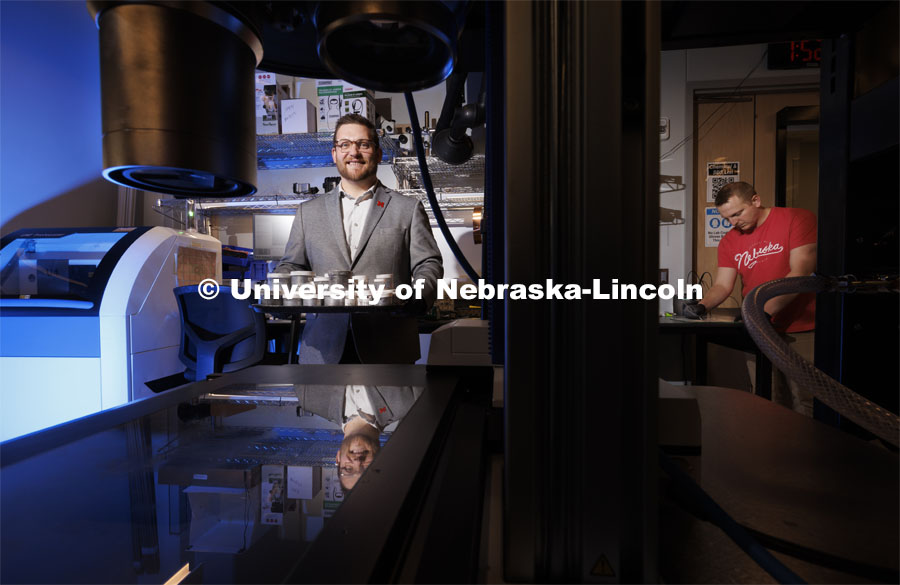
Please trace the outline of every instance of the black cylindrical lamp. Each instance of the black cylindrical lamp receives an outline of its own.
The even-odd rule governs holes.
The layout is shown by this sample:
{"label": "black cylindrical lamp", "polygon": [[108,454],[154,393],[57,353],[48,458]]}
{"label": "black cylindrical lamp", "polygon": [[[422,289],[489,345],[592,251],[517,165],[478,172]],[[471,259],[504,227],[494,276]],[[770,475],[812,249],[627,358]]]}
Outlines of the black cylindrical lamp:
{"label": "black cylindrical lamp", "polygon": [[183,197],[229,197],[251,195],[256,191],[257,168],[254,70],[262,58],[262,44],[253,24],[215,4],[204,2],[91,2],[87,5],[99,28],[100,40],[104,177],[119,185]]}

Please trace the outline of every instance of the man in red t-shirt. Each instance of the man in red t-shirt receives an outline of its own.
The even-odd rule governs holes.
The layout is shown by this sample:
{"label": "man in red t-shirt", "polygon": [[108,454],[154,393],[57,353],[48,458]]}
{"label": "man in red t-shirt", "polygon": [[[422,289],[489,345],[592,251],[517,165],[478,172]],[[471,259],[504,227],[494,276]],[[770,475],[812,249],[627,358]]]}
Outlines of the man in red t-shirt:
{"label": "man in red t-shirt", "polygon": [[[760,284],[784,277],[807,276],[815,271],[817,230],[815,215],[804,209],[764,207],[753,186],[745,182],[727,184],[718,193],[714,202],[722,217],[730,221],[734,227],[720,240],[718,248],[718,267],[714,284],[699,303],[685,306],[684,316],[698,318],[724,301],[732,292],[737,275],[741,275],[743,297]],[[769,300],[764,307],[774,326],[799,353],[809,360],[813,360],[813,333],[815,318],[815,294],[808,293],[777,296]],[[790,383],[790,395],[777,376],[773,385],[773,401],[783,404],[808,415],[812,415],[812,396]]]}

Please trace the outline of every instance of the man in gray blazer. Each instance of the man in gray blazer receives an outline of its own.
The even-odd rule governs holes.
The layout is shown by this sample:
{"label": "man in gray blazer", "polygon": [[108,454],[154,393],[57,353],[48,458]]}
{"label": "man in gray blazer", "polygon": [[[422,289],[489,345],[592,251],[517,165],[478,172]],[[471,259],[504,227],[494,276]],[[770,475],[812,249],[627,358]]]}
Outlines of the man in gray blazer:
{"label": "man in gray blazer", "polygon": [[351,491],[380,451],[380,433],[391,424],[401,420],[415,403],[425,388],[412,386],[398,387],[391,386],[333,385],[297,385],[293,387],[299,401],[299,407],[340,425],[345,435],[335,457],[341,486],[347,492]]}
{"label": "man in gray blazer", "polygon": [[[422,205],[418,200],[403,196],[384,187],[377,179],[377,168],[382,155],[374,127],[365,117],[350,113],[339,119],[336,126],[332,156],[342,181],[328,193],[300,205],[295,216],[285,253],[275,271],[312,270],[318,275],[337,270],[367,275],[370,281],[378,274],[392,273],[394,286],[424,280],[424,295],[419,303],[413,298],[408,305],[412,312],[426,310],[434,303],[437,291],[437,281],[443,274],[441,256]],[[377,314],[308,314],[301,342],[299,362],[303,364],[339,363],[414,363],[420,356],[417,325],[414,317]]]}

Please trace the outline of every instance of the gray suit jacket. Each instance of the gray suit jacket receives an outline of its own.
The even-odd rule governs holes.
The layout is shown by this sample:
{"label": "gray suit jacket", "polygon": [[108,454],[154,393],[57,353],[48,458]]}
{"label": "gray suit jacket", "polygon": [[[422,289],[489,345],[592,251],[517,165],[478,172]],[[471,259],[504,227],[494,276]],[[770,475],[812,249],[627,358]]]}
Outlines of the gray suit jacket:
{"label": "gray suit jacket", "polygon": [[[394,286],[422,279],[425,283],[423,300],[429,308],[437,296],[437,281],[443,274],[441,256],[422,205],[418,200],[400,195],[378,183],[361,237],[356,258],[351,260],[343,228],[339,185],[326,194],[300,205],[295,216],[286,249],[277,271],[312,270],[319,275],[335,270],[349,270],[356,274],[365,274],[372,280],[376,274],[392,273]],[[413,363],[420,357],[417,326],[414,318],[374,314],[308,314],[302,337],[299,362],[304,364],[339,363],[349,329],[361,362],[366,363]]]}
{"label": "gray suit jacket", "polygon": [[[381,430],[394,422],[402,419],[414,404],[423,391],[423,387],[405,386],[366,386],[365,390],[374,409],[375,422]],[[345,398],[345,386],[327,385],[307,385],[295,384],[294,390],[299,400],[299,407],[327,419],[339,425],[343,422]]]}

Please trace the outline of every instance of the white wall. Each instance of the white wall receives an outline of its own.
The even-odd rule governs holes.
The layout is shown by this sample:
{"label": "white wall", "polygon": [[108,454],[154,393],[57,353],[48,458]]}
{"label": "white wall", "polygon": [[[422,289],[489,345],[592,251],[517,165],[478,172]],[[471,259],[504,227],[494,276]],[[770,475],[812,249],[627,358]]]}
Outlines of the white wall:
{"label": "white wall", "polygon": [[[690,269],[693,226],[692,221],[693,158],[691,133],[693,126],[693,92],[705,88],[734,88],[763,60],[766,44],[729,47],[665,51],[661,55],[660,90],[660,116],[670,118],[670,139],[660,142],[660,174],[680,176],[686,189],[678,191],[660,193],[660,207],[681,210],[686,222],[680,226],[660,226],[660,267],[669,269],[670,283],[685,277]],[[769,71],[764,61],[744,83],[743,88],[818,82],[819,74],[817,69],[796,71]],[[660,300],[660,312],[671,311],[672,301]],[[661,157],[686,137],[687,144],[667,156]]]}
{"label": "white wall", "polygon": [[[687,80],[693,82],[705,82],[723,80],[736,83],[740,82],[761,59],[767,48],[766,44],[755,44],[726,47],[695,49],[684,51],[673,51],[686,53],[687,71]],[[745,84],[758,84],[762,80],[776,84],[816,81],[819,79],[818,69],[800,70],[768,70],[764,61]]]}
{"label": "white wall", "polygon": [[0,6],[0,232],[5,234],[20,228],[56,227],[78,227],[116,224],[117,188],[102,178],[102,141],[98,31],[83,2],[62,1],[32,2],[1,1]]}
{"label": "white wall", "polygon": [[[670,139],[660,141],[660,157],[686,137],[690,130],[686,116],[686,102],[688,98],[686,90],[686,69],[687,51],[664,51],[661,56],[660,85],[661,90],[660,115],[670,119]],[[686,277],[690,257],[689,248],[691,231],[688,223],[680,225],[660,226],[660,245],[659,258],[660,268],[668,268],[670,283]],[[681,177],[679,182],[683,184],[689,164],[685,164],[686,148],[680,148],[672,154],[661,159],[659,171],[661,175],[672,175]],[[660,207],[682,211],[682,218],[689,219],[689,199],[686,189],[671,191],[661,189],[660,200]],[[660,300],[660,311],[671,311],[672,300]]]}

